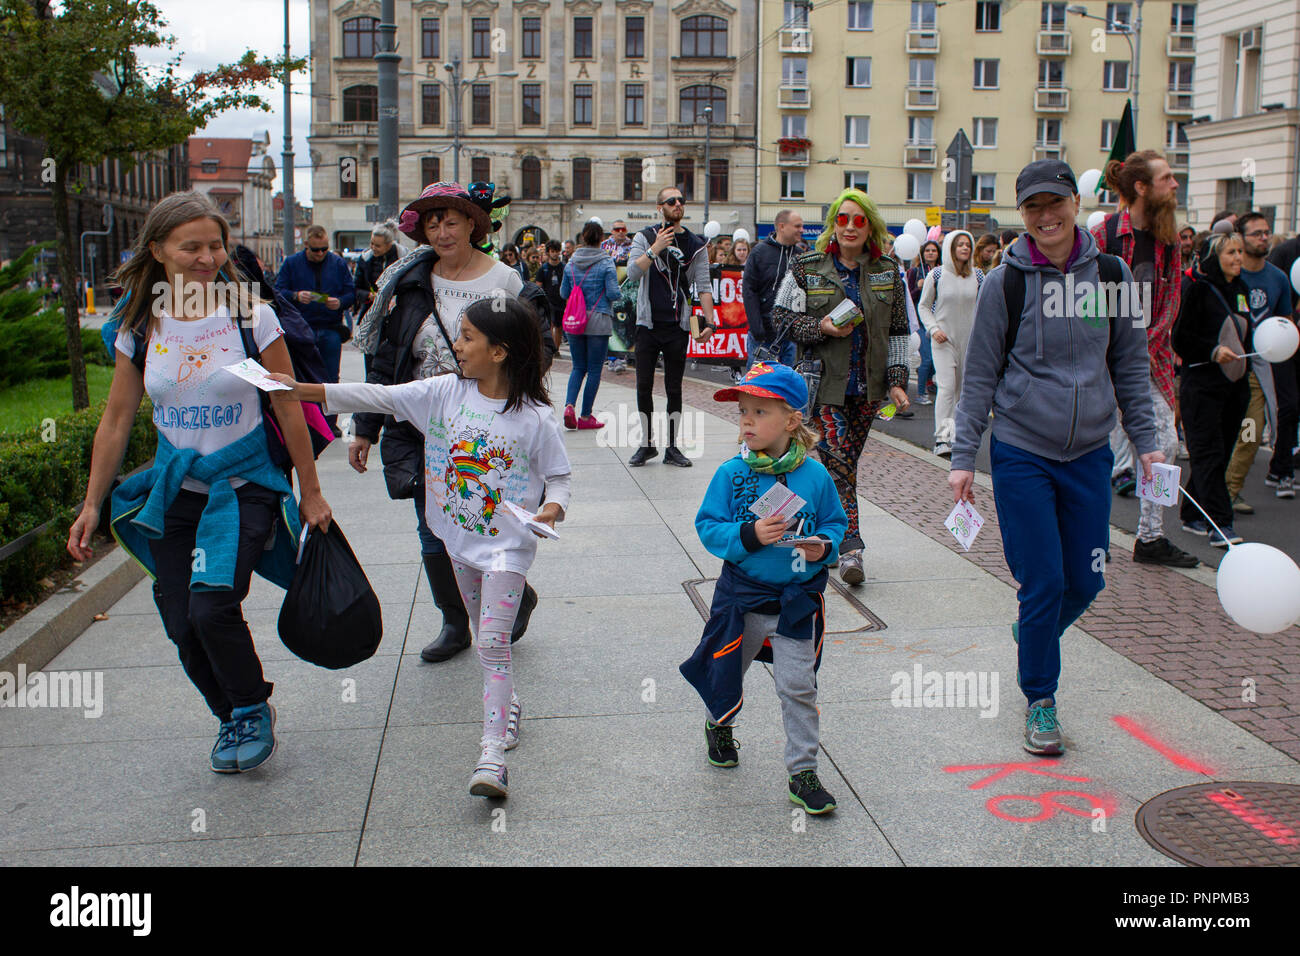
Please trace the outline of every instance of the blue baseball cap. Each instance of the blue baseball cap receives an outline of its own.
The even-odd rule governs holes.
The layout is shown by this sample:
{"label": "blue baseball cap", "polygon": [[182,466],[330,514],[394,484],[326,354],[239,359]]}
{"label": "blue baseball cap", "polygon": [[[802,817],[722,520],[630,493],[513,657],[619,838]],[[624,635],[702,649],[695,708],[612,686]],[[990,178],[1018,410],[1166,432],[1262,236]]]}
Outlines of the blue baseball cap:
{"label": "blue baseball cap", "polygon": [[737,401],[741,392],[759,397],[782,400],[793,409],[801,409],[808,401],[807,385],[803,377],[788,366],[778,363],[756,362],[751,368],[740,385],[714,392],[714,400],[721,402]]}

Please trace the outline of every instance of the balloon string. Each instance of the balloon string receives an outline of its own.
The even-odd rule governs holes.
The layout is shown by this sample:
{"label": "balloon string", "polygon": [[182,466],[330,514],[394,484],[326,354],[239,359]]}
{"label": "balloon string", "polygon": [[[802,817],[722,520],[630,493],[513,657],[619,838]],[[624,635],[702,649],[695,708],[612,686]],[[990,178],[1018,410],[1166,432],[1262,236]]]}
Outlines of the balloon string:
{"label": "balloon string", "polygon": [[1200,512],[1225,542],[1228,542],[1228,548],[1230,549],[1234,546],[1229,542],[1227,537],[1213,520],[1193,497],[1188,493],[1184,487],[1179,486],[1179,490]]}

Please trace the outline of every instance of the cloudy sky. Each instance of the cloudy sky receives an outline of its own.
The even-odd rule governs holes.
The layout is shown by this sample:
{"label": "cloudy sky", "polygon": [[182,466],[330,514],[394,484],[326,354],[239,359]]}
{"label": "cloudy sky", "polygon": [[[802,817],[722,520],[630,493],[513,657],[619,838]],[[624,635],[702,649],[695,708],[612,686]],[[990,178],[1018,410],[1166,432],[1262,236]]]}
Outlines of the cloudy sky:
{"label": "cloudy sky", "polygon": [[[277,56],[283,52],[284,0],[223,0],[219,3],[196,3],[191,0],[153,0],[168,24],[166,31],[176,38],[174,51],[183,54],[182,71],[187,75],[223,63],[233,62],[249,47],[260,55]],[[274,189],[281,190],[280,174],[284,119],[282,85],[276,84],[265,97],[275,105],[271,112],[253,110],[231,111],[216,117],[203,132],[219,137],[244,137],[259,129],[269,130],[277,177]],[[311,200],[311,181],[307,142],[310,120],[310,105],[307,72],[294,75],[292,105],[293,144],[295,155],[295,198],[308,205]],[[289,0],[291,54],[306,57],[309,47],[309,0]],[[145,63],[161,64],[169,57],[163,50],[141,52]]]}

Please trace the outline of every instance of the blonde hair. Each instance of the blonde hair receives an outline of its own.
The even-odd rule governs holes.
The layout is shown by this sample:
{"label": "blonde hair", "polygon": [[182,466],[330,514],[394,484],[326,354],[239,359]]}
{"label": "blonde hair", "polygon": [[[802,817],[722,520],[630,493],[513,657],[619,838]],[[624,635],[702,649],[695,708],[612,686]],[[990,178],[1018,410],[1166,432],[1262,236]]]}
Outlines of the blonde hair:
{"label": "blonde hair", "polygon": [[[820,435],[805,423],[802,411],[793,407],[783,400],[773,398],[765,400],[774,401],[779,401],[782,413],[791,416],[797,416],[799,420],[795,429],[789,433],[792,441],[797,442],[804,447],[806,452],[811,452],[814,447],[821,439]],[[738,433],[738,441],[744,443],[743,433]]]}

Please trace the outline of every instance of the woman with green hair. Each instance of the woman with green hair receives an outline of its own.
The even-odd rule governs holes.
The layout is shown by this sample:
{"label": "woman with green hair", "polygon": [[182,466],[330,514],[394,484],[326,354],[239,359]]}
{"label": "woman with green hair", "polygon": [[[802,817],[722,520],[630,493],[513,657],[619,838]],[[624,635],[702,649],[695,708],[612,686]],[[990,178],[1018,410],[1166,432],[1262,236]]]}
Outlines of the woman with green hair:
{"label": "woman with green hair", "polygon": [[859,189],[846,189],[830,206],[824,229],[813,250],[794,259],[778,290],[772,313],[776,328],[786,330],[806,356],[820,360],[823,372],[815,395],[810,397],[812,415],[823,437],[817,448],[833,478],[849,522],[840,549],[839,564],[842,580],[854,586],[864,580],[856,494],[857,464],[877,412],[891,401],[900,409],[909,405],[906,390],[909,329],[904,299],[908,296],[898,263],[883,252],[888,230],[874,203]]}

